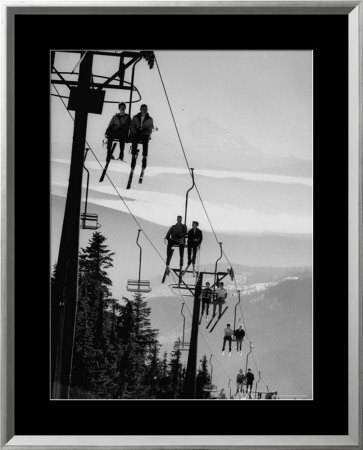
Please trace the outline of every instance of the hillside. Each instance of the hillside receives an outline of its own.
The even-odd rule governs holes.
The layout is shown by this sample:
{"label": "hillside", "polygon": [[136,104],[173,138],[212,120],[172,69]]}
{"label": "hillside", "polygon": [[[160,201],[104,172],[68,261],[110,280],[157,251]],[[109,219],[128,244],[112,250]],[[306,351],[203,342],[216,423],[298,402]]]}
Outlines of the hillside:
{"label": "hillside", "polygon": [[[241,296],[242,316],[241,309],[237,307],[236,324],[244,323],[248,338],[255,346],[252,357],[248,362],[256,376],[258,367],[261,372],[262,378],[260,389],[266,389],[266,384],[271,389],[276,389],[282,394],[299,394],[312,395],[312,286],[311,271],[306,271],[301,274],[283,279],[274,286],[267,287],[264,291],[253,292],[253,285],[250,293]],[[233,326],[235,306],[238,298],[230,294],[228,303],[229,307],[225,315],[212,333],[205,329],[204,320],[200,327],[198,350],[198,359],[206,352],[208,358],[213,354],[214,373],[213,380],[218,386],[227,388],[229,378],[233,387],[238,368],[245,368],[248,345],[244,343],[244,353],[242,357],[238,356],[234,349],[231,357],[221,355],[223,329],[228,322]],[[152,310],[152,326],[159,329],[163,349],[170,350],[174,341],[182,335],[182,317],[180,313],[182,302],[185,301],[184,313],[186,317],[185,339],[189,341],[191,321],[192,297],[181,297],[176,296],[152,297],[148,300]],[[226,282],[228,288],[231,282]],[[185,361],[188,354],[184,354]]]}

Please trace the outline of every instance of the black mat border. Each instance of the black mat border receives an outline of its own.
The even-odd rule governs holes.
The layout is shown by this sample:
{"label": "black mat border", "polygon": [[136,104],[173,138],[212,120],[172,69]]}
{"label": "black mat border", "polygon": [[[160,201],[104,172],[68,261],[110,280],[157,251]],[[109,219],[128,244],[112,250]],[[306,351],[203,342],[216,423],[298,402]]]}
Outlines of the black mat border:
{"label": "black mat border", "polygon": [[[204,17],[192,15],[165,15],[113,16],[19,15],[15,22],[15,186],[16,190],[15,211],[16,228],[15,241],[16,274],[15,283],[16,376],[15,381],[15,434],[110,434],[264,434],[268,435],[279,434],[348,434],[347,373],[347,333],[348,217],[347,204],[348,194],[347,79],[348,19],[346,15],[254,15],[208,15]],[[48,281],[49,259],[47,246],[49,241],[49,86],[48,53],[50,48],[111,48],[191,49],[312,49],[314,53],[314,274],[314,336],[314,402],[244,402],[241,409],[241,402],[190,402],[156,401],[48,402]],[[232,426],[238,416],[245,417],[238,428]],[[28,185],[34,200],[29,211]],[[332,395],[338,384],[341,389],[339,397]],[[339,368],[339,378],[328,375]],[[154,35],[161,23],[163,35]],[[156,407],[160,423],[153,422]],[[327,286],[326,280],[334,278],[334,282]],[[322,415],[330,420],[321,421]],[[203,21],[203,33],[199,30]]]}

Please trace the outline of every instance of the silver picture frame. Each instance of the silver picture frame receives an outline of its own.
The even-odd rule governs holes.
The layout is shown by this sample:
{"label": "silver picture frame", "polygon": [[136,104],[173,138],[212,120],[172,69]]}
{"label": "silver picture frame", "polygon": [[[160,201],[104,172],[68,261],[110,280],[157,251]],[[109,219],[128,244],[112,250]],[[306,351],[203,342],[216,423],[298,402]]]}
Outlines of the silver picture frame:
{"label": "silver picture frame", "polygon": [[94,435],[84,436],[46,435],[28,436],[15,434],[14,413],[14,290],[14,250],[15,246],[14,227],[14,124],[12,120],[14,108],[14,85],[12,81],[14,72],[14,18],[16,14],[35,14],[34,7],[37,6],[36,14],[57,14],[73,12],[76,7],[78,13],[94,14],[94,2],[55,2],[50,5],[34,2],[27,6],[26,2],[2,4],[2,127],[4,133],[1,140],[2,146],[1,171],[2,181],[2,214],[1,227],[2,231],[1,318],[1,448],[112,448],[129,449],[158,448],[188,449],[203,448],[233,449],[252,448],[257,450],[277,448],[362,449],[363,411],[363,365],[362,350],[363,346],[362,263],[363,248],[362,235],[363,218],[362,203],[362,145],[363,128],[362,124],[363,48],[363,0],[343,1],[277,1],[254,1],[162,2],[112,2],[100,5],[107,12],[127,11],[141,11],[145,8],[162,8],[172,14],[174,6],[184,6],[192,14],[207,12],[213,14],[227,13],[264,14],[346,14],[349,22],[349,314],[349,388],[349,433],[345,435],[290,435],[274,436],[256,435],[246,436],[211,435],[205,436],[167,435],[151,436],[137,435],[109,436]]}

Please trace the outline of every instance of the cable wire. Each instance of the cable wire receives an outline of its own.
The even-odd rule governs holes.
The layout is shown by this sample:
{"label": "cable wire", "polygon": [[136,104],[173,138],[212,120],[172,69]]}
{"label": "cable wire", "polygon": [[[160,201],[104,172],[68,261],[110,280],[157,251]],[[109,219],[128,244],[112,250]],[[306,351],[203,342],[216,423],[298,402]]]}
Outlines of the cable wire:
{"label": "cable wire", "polygon": [[[158,62],[155,56],[155,61],[166,98],[179,141],[183,154],[187,167],[191,176],[192,176],[192,172],[189,163],[184,147],[179,131],[175,118],[173,111],[166,88],[160,69]],[[213,234],[218,245],[220,241],[219,240],[215,231],[208,213],[201,195],[197,185],[194,178],[195,187],[202,206],[208,221]],[[243,314],[241,304],[240,309],[242,317],[243,322],[245,326],[246,336],[249,342],[248,336],[247,329],[245,321]],[[230,266],[232,269],[232,265],[225,251],[222,248],[222,252]],[[233,279],[236,292],[238,291],[235,278]],[[252,353],[256,367],[258,371],[258,369],[254,354]],[[204,336],[202,335],[204,340]]]}

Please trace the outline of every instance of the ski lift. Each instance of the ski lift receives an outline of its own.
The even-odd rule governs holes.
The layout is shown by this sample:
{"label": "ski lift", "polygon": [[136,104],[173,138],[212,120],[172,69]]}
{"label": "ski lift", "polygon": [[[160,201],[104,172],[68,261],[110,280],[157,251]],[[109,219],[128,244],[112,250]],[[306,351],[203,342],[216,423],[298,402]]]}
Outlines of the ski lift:
{"label": "ski lift", "polygon": [[[188,200],[189,192],[193,189],[195,185],[194,174],[194,168],[190,168],[193,183],[192,186],[187,190],[186,194],[185,207],[184,221],[184,225],[186,225],[187,221],[187,216]],[[175,241],[175,243],[171,246],[175,247],[179,247],[180,243],[179,241]],[[185,236],[183,240],[184,246],[185,247],[187,247],[187,242],[186,244],[185,240],[187,236]]]}
{"label": "ski lift", "polygon": [[187,190],[186,195],[185,210],[184,219],[184,223],[186,226],[187,220],[187,216],[188,200],[189,192],[193,189],[195,185],[194,174],[194,168],[190,168],[192,179],[193,183],[191,187]]}
{"label": "ski lift", "polygon": [[[172,242],[171,249],[171,259],[173,256],[174,251],[173,247],[178,247],[182,245],[185,247],[183,248],[187,247],[187,245],[186,241],[187,235],[186,235],[179,239],[170,239],[168,240]],[[186,194],[185,209],[184,220],[184,224],[186,227],[187,216],[188,200],[189,192],[193,189],[195,185],[194,174],[194,168],[190,168],[193,183],[191,187],[187,190]],[[183,272],[182,267],[181,267],[178,275],[179,281],[179,285],[181,285],[183,275],[188,272],[187,268],[188,270],[189,264]],[[168,276],[170,272],[168,265],[165,269],[165,271],[162,279],[162,283],[164,283],[167,275]]]}
{"label": "ski lift", "polygon": [[254,346],[251,341],[247,341],[249,342],[250,349],[248,353],[247,352],[246,361],[246,366],[245,373],[247,373],[248,363],[248,361],[250,353],[252,353]]}
{"label": "ski lift", "polygon": [[[222,246],[222,242],[219,242],[220,250],[220,256],[216,261],[215,263],[214,276],[213,293],[212,298],[215,299],[215,290],[217,284],[218,286],[221,280],[219,277],[219,272],[217,272],[218,261],[222,258],[223,254]],[[212,332],[219,321],[225,313],[228,308],[228,306],[226,306],[223,310],[220,316],[218,316],[218,317],[210,331],[211,332]],[[207,330],[213,321],[217,314],[215,313],[210,320],[206,326]],[[226,275],[225,273],[224,276]]]}
{"label": "ski lift", "polygon": [[[240,303],[240,289],[237,289],[238,297],[238,301],[235,306],[234,315],[234,325],[233,329],[235,332],[236,328],[236,314],[237,308]],[[235,336],[233,336],[232,340],[235,341]]]}
{"label": "ski lift", "polygon": [[136,243],[140,249],[139,264],[139,275],[137,280],[131,279],[127,280],[127,291],[132,292],[144,293],[148,293],[151,292],[150,283],[150,281],[146,280],[141,280],[141,271],[142,253],[142,249],[138,242],[139,237],[141,229],[139,229],[136,241]]}
{"label": "ski lift", "polygon": [[84,169],[86,170],[87,174],[86,199],[85,197],[85,208],[83,214],[82,212],[80,217],[81,221],[81,228],[83,229],[96,230],[100,228],[101,226],[98,222],[98,214],[92,213],[87,212],[88,201],[89,181],[89,170],[86,168],[85,163],[87,155],[89,148],[84,149],[86,150],[84,160]]}
{"label": "ski lift", "polygon": [[175,344],[176,348],[181,351],[189,351],[190,343],[191,342],[187,342],[184,340],[185,336],[185,317],[183,313],[184,303],[184,302],[182,303],[181,314],[183,318],[183,328],[182,341],[180,341],[180,338]]}
{"label": "ski lift", "polygon": [[259,383],[261,380],[261,373],[262,372],[258,371],[259,377],[255,384],[255,397],[257,393],[257,388]]}
{"label": "ski lift", "polygon": [[213,370],[213,366],[211,362],[211,360],[213,356],[213,354],[211,354],[209,361],[209,363],[211,367],[211,383],[212,385]]}

